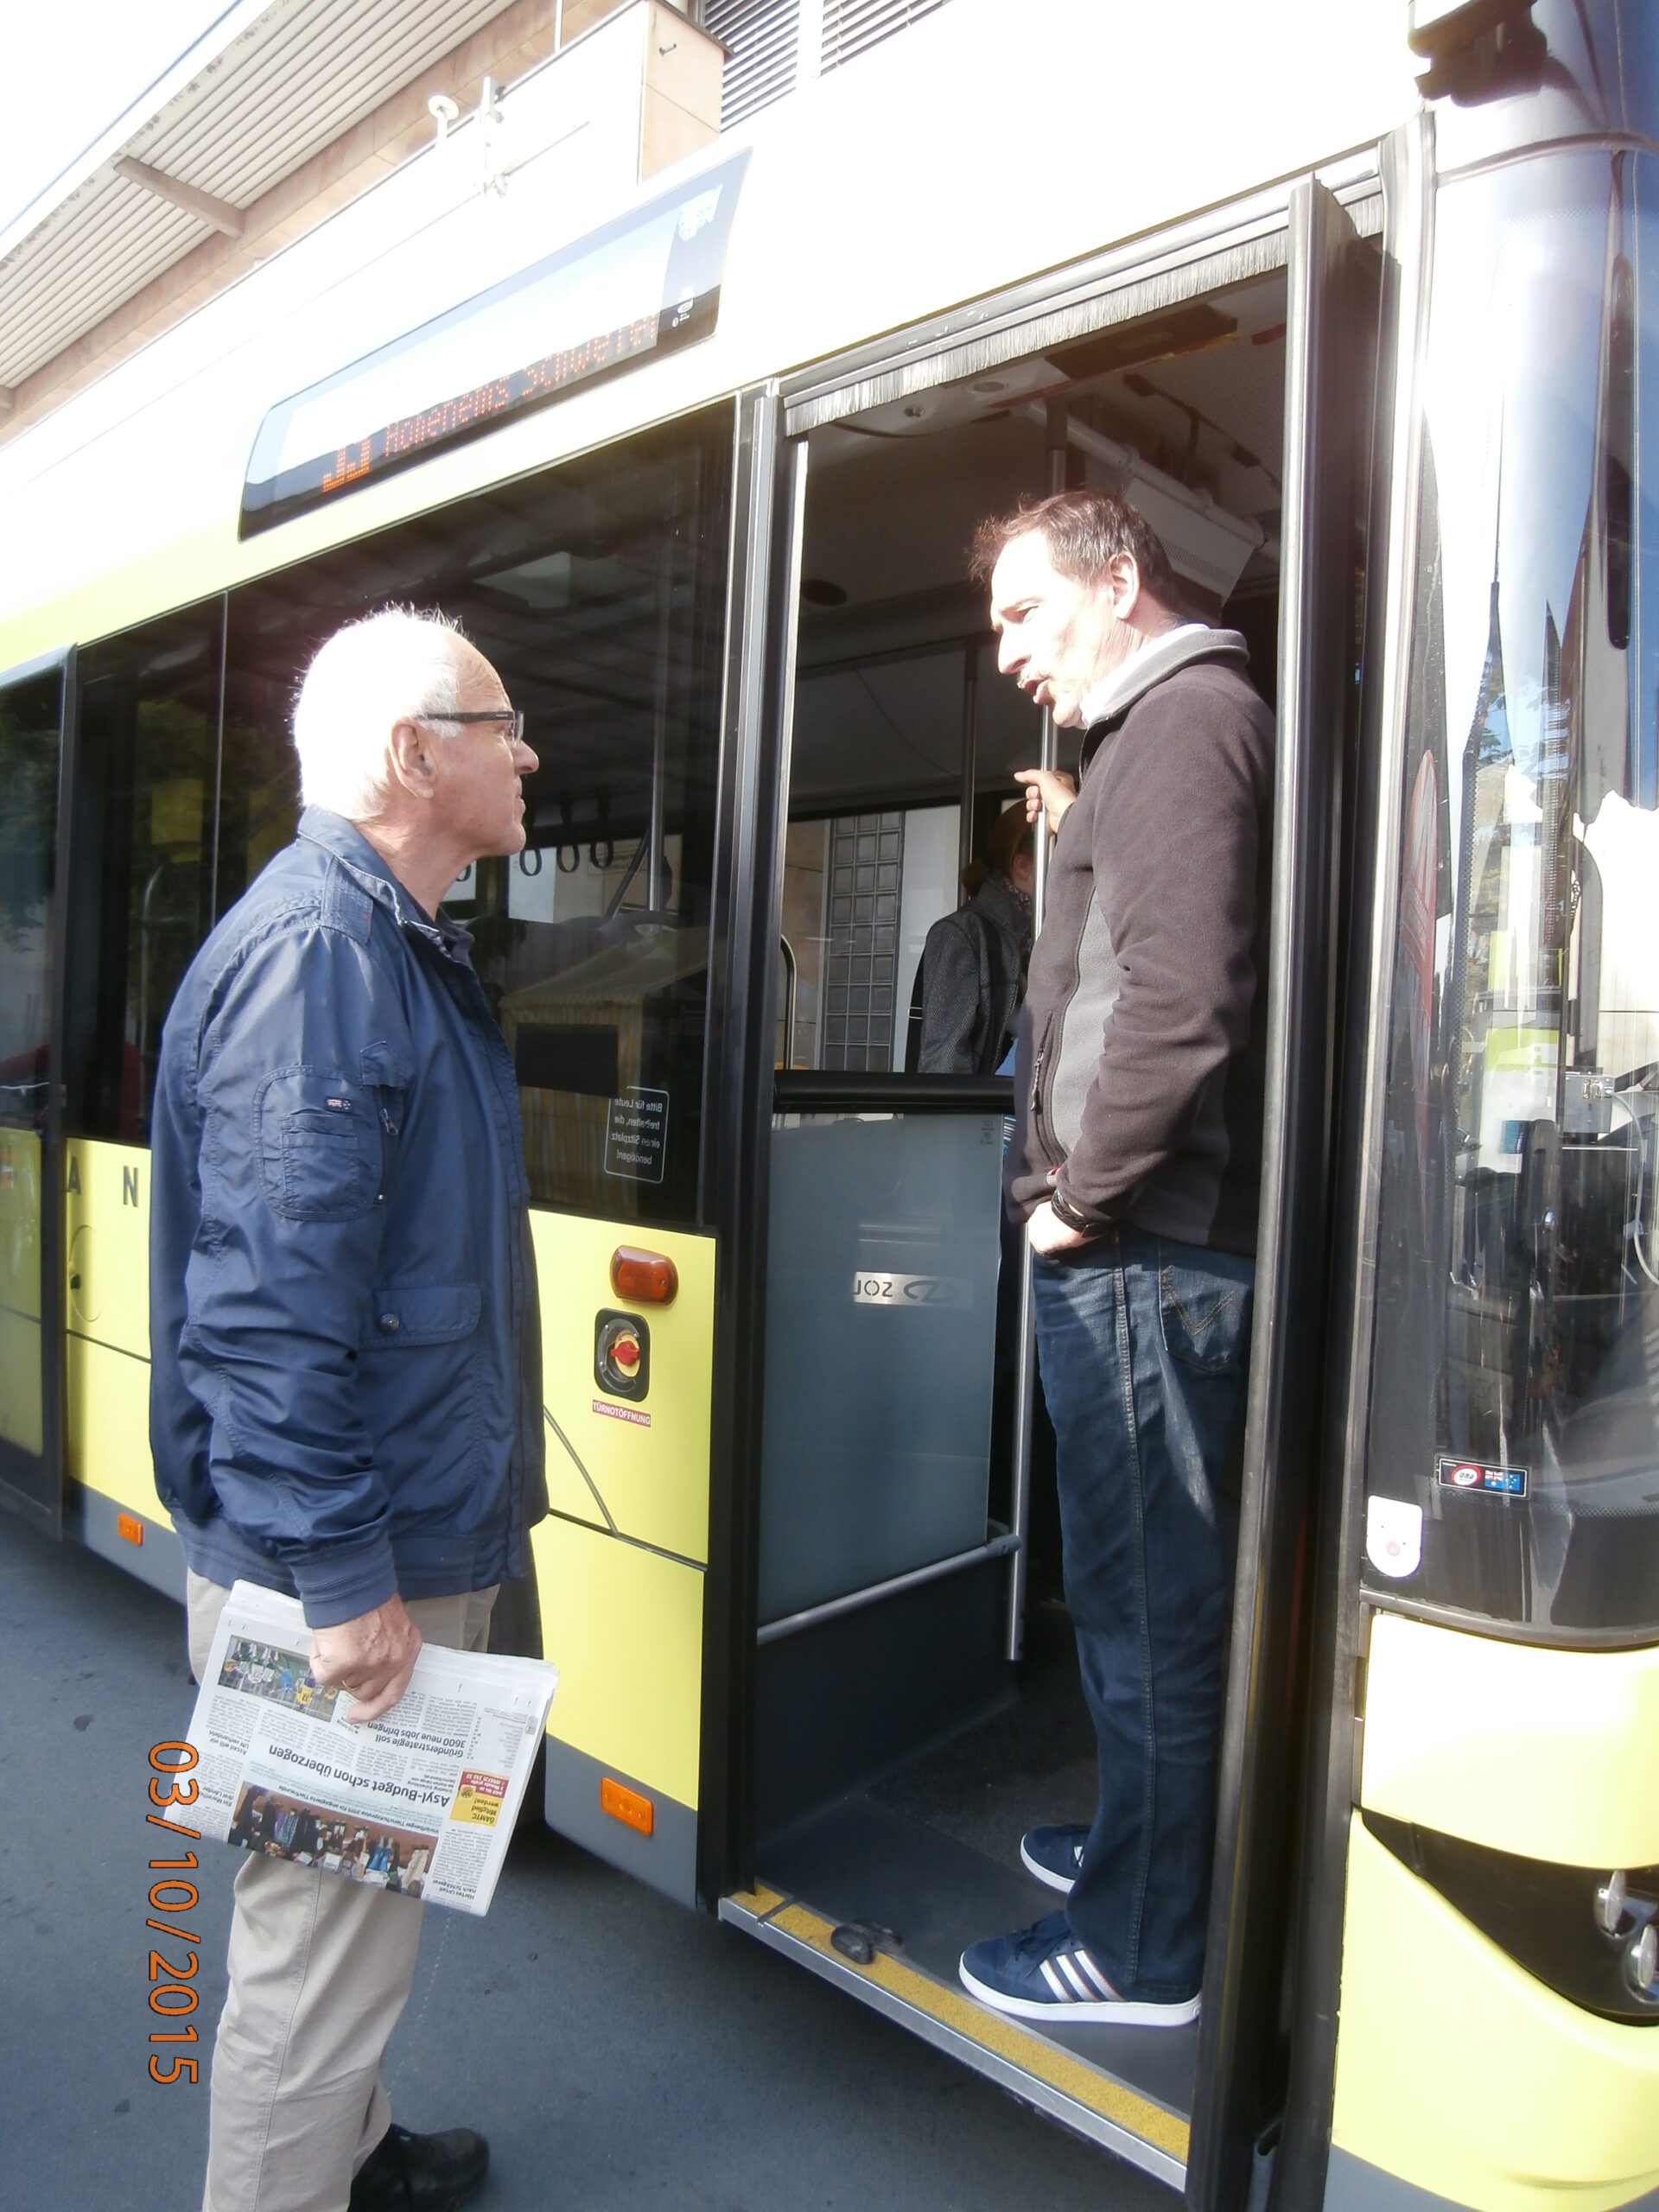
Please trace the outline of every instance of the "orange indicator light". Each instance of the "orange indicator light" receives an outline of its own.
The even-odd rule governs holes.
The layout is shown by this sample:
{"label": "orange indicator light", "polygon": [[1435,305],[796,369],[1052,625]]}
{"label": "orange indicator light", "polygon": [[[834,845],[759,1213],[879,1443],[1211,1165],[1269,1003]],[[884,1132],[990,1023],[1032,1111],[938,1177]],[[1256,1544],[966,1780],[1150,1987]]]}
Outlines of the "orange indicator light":
{"label": "orange indicator light", "polygon": [[645,1836],[650,1836],[653,1833],[654,1810],[652,1800],[625,1787],[609,1777],[602,1777],[600,1796],[601,1810]]}
{"label": "orange indicator light", "polygon": [[671,1303],[678,1292],[677,1271],[671,1258],[626,1246],[614,1251],[611,1264],[611,1282],[616,1296],[632,1302]]}
{"label": "orange indicator light", "polygon": [[117,1518],[117,1530],[121,1538],[136,1546],[142,1544],[143,1534],[142,1520],[125,1512],[118,1512]]}

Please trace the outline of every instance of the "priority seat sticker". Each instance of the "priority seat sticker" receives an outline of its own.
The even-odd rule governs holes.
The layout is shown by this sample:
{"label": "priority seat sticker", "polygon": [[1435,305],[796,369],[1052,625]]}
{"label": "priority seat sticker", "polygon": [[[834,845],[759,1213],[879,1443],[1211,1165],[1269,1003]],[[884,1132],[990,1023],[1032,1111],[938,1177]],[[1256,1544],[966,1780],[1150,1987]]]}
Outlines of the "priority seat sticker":
{"label": "priority seat sticker", "polygon": [[1524,1498],[1528,1491],[1528,1473],[1524,1468],[1497,1466],[1444,1454],[1437,1459],[1437,1480],[1440,1487],[1458,1491]]}

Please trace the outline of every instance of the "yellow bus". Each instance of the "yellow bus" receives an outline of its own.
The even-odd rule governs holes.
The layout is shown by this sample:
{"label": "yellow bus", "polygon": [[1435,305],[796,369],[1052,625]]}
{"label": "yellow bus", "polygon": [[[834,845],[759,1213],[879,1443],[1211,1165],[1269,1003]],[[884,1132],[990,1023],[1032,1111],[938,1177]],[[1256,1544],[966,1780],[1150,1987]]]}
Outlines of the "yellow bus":
{"label": "yellow bus", "polygon": [[[831,75],[638,191],[587,187],[569,90],[603,27],[507,95],[518,161],[505,194],[463,183],[450,136],[0,450],[0,1487],[17,1510],[176,1593],[181,1558],[156,1503],[147,1440],[147,1127],[162,1021],[194,948],[295,826],[289,715],[297,673],[341,620],[389,600],[443,607],[499,667],[539,753],[524,855],[478,866],[449,894],[516,1058],[536,1211],[551,1511],[503,1622],[562,1670],[546,1742],[546,1819],[620,1868],[794,1960],[1205,2207],[1516,2212],[1659,2202],[1659,607],[1658,518],[1639,437],[1659,377],[1659,23],[1640,0],[1262,0],[1255,8],[954,0],[869,62]],[[980,517],[1062,483],[1108,484],[1154,521],[1194,611],[1243,630],[1280,731],[1264,1199],[1213,1901],[1200,2019],[1181,2032],[1032,2025],[982,2011],[957,1981],[962,1943],[1043,1909],[1017,1858],[1021,1827],[1093,1803],[1018,1268],[998,1233],[1007,1079],[906,1076],[903,1027],[921,943],[1027,764],[1065,753],[997,671],[965,547]]]}

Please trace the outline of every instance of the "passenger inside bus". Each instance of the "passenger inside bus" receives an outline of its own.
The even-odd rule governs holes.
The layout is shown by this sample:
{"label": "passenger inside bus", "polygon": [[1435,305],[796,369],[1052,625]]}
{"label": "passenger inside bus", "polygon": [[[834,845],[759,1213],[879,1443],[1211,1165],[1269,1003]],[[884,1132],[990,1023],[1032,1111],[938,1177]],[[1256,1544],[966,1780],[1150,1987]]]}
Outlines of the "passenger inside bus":
{"label": "passenger inside bus", "polygon": [[907,1074],[990,1074],[1002,1070],[1014,1048],[1014,1029],[1024,996],[1031,948],[1035,832],[1018,803],[1007,805],[994,824],[983,855],[974,858],[960,874],[966,902],[937,921],[928,933],[912,993],[905,1062]]}

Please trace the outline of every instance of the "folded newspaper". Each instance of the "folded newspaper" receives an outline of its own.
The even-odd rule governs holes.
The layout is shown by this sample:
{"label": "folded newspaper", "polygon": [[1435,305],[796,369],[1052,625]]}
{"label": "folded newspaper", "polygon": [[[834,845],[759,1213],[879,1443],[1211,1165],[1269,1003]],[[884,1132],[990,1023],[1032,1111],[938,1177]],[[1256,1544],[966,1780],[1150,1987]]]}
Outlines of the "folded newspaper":
{"label": "folded newspaper", "polygon": [[410,1685],[397,1705],[372,1723],[350,1723],[353,1694],[315,1685],[308,1669],[311,1638],[300,1603],[250,1583],[236,1582],[219,1621],[188,1736],[199,1758],[194,1821],[206,1837],[480,1916],[488,1910],[557,1681],[556,1669],[541,1662],[422,1644]]}

